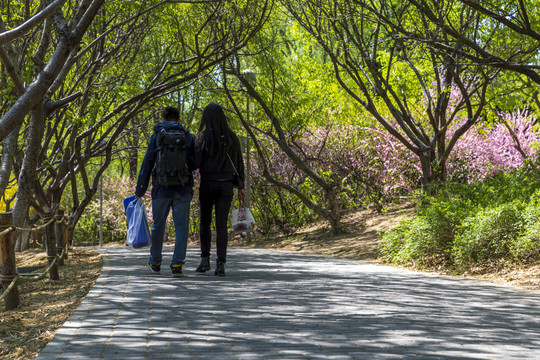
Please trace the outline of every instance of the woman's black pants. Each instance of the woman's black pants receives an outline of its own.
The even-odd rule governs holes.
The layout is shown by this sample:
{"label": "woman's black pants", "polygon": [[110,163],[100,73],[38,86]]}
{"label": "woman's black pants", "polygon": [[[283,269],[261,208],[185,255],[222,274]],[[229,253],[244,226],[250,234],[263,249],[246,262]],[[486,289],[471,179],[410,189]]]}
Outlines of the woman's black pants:
{"label": "woman's black pants", "polygon": [[211,244],[211,227],[213,210],[215,209],[216,245],[217,251],[217,263],[225,263],[227,250],[228,236],[228,221],[229,213],[234,193],[232,182],[224,181],[206,181],[202,180],[199,191],[200,215],[200,232],[201,256],[206,257],[210,256]]}

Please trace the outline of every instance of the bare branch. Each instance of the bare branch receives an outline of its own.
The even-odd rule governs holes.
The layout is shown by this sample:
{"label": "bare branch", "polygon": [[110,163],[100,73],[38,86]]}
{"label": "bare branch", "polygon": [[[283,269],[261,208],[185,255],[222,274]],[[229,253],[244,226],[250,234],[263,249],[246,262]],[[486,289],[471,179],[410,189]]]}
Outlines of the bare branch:
{"label": "bare branch", "polygon": [[47,114],[49,114],[58,109],[74,101],[79,98],[84,94],[80,91],[78,92],[70,95],[62,99],[55,101],[50,101],[46,102],[45,106],[45,110]]}

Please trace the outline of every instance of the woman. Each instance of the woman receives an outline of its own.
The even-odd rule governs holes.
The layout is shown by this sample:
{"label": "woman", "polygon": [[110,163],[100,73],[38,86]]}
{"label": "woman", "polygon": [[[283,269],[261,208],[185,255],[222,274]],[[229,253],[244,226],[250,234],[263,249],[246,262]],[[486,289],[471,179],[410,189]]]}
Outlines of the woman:
{"label": "woman", "polygon": [[221,106],[211,103],[204,109],[199,129],[199,134],[195,142],[195,165],[199,168],[201,180],[199,192],[200,214],[200,227],[201,261],[196,270],[198,272],[204,272],[211,269],[210,265],[211,231],[212,213],[215,208],[215,221],[217,257],[215,275],[224,277],[228,237],[228,220],[230,208],[234,194],[234,187],[238,188],[238,196],[241,203],[245,201],[245,193],[243,188],[244,176],[244,165],[239,140],[235,133],[228,127],[227,119]]}

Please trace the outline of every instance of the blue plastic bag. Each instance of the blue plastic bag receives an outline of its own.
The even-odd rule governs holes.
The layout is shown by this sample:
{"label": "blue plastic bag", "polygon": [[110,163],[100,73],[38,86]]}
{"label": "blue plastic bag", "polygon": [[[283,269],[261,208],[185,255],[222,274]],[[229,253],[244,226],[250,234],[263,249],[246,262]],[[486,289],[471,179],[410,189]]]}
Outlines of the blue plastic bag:
{"label": "blue plastic bag", "polygon": [[151,245],[151,240],[146,211],[145,206],[141,199],[136,199],[134,194],[133,195],[124,199],[124,204],[127,221],[127,237],[126,244],[134,248],[139,248]]}

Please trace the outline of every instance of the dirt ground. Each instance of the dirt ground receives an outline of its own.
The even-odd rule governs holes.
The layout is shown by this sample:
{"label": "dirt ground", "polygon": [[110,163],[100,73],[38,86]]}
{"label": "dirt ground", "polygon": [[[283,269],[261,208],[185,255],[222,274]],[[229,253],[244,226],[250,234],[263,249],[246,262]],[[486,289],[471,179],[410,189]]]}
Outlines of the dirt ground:
{"label": "dirt ground", "polygon": [[[102,263],[100,256],[94,251],[82,248],[76,248],[71,251],[65,266],[60,267],[60,281],[41,280],[37,281],[23,280],[19,285],[21,304],[18,309],[7,311],[0,303],[0,359],[33,359],[50,340],[84,298],[100,274]],[[401,219],[411,217],[414,213],[414,207],[401,205],[380,215],[369,209],[347,213],[344,218],[344,233],[337,236],[332,235],[330,230],[325,224],[311,225],[290,235],[255,236],[247,243],[246,238],[235,234],[230,240],[230,246],[266,248],[279,249],[362,260],[380,263],[377,250],[380,239],[380,233],[398,224]],[[520,268],[474,269],[468,274],[459,276],[477,278],[508,286],[524,289],[540,294],[540,264]],[[17,267],[22,268],[40,266],[37,272],[43,271],[47,262],[45,253],[40,250],[30,250],[17,254]],[[197,246],[196,242],[191,240],[190,245]]]}
{"label": "dirt ground", "polygon": [[[20,301],[20,307],[6,312],[3,302],[0,306],[0,359],[34,359],[44,346],[53,338],[55,333],[65,322],[82,301],[99,276],[103,262],[97,252],[85,249],[76,248],[70,252],[64,266],[59,267],[60,280],[54,281],[48,279],[48,275],[42,280],[32,280],[26,277],[18,282]],[[34,249],[16,254],[16,260],[19,273],[40,273],[47,268],[46,252]]]}
{"label": "dirt ground", "polygon": [[248,243],[244,237],[236,236],[230,241],[230,245],[237,246],[280,249],[308,253],[321,254],[360,260],[378,261],[377,248],[380,240],[379,233],[387,230],[398,224],[401,219],[412,217],[414,209],[411,205],[401,208],[391,209],[383,214],[378,214],[374,211],[367,209],[348,213],[343,216],[343,223],[344,233],[337,235],[333,235],[328,225],[324,223],[320,223],[308,226],[289,235],[285,234],[268,236],[256,236]]}

